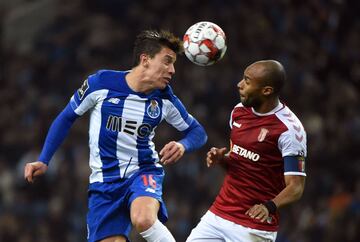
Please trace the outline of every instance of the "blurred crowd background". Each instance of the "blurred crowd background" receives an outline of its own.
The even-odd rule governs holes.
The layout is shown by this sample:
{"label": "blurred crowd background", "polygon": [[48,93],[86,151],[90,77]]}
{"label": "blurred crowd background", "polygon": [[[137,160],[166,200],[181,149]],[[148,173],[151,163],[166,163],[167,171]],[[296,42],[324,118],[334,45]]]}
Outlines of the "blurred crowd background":
{"label": "blurred crowd background", "polygon": [[[277,59],[283,63],[288,73],[288,82],[281,99],[301,118],[308,135],[307,181],[303,198],[295,204],[281,211],[281,227],[276,242],[360,242],[360,102],[359,98],[360,80],[360,8],[357,0],[280,0],[276,1],[258,0],[207,0],[155,1],[137,0],[0,0],[0,169],[0,242],[77,242],[86,241],[87,186],[89,173],[88,162],[88,114],[77,120],[65,142],[52,160],[47,175],[32,185],[26,184],[23,178],[23,164],[37,159],[49,126],[87,76],[99,69],[130,70],[132,63],[132,49],[135,36],[143,29],[167,29],[181,37],[190,25],[203,20],[215,22],[224,29],[228,39],[228,50],[223,60],[213,66],[201,67],[194,65],[183,56],[178,57],[175,77],[171,85],[186,107],[206,128],[209,138],[207,146],[195,153],[186,155],[177,164],[166,167],[164,194],[170,217],[167,225],[178,241],[184,241],[189,233],[212,203],[221,185],[224,173],[220,168],[206,168],[204,156],[210,146],[228,146],[228,121],[231,110],[239,101],[236,84],[242,77],[244,67],[259,59]],[[169,140],[180,138],[174,129],[162,124],[157,130],[157,151]],[[144,241],[134,232],[131,241]]]}

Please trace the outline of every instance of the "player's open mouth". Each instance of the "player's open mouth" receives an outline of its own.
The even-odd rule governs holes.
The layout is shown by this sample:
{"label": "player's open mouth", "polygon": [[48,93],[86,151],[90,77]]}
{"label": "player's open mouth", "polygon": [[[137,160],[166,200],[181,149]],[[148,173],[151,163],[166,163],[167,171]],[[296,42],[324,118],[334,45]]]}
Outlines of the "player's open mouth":
{"label": "player's open mouth", "polygon": [[169,78],[165,77],[164,80],[166,80],[167,84],[169,84],[171,79],[172,78]]}

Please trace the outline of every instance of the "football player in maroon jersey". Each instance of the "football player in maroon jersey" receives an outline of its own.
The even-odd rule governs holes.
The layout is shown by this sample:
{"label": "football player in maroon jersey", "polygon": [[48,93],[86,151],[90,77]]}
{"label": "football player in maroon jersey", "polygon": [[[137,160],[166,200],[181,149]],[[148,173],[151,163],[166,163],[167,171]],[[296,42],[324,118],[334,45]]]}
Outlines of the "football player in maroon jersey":
{"label": "football player in maroon jersey", "polygon": [[286,77],[284,68],[278,61],[270,60],[264,60],[253,63],[245,69],[243,78],[238,84],[241,102],[234,107],[230,117],[230,149],[213,147],[207,154],[207,167],[220,163],[226,168],[226,175],[220,191],[215,201],[196,227],[192,231],[187,241],[213,241],[275,241],[279,224],[279,209],[301,198],[304,188],[305,180],[306,134],[301,123],[294,113],[279,99],[279,94],[284,84]]}

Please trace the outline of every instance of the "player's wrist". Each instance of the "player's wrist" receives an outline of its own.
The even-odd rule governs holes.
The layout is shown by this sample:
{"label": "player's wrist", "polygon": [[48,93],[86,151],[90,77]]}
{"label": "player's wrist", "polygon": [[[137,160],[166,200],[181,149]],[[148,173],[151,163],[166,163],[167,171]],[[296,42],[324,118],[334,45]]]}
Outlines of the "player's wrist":
{"label": "player's wrist", "polygon": [[264,203],[263,204],[267,209],[270,215],[271,214],[275,214],[277,210],[277,207],[275,203],[271,200],[267,201]]}

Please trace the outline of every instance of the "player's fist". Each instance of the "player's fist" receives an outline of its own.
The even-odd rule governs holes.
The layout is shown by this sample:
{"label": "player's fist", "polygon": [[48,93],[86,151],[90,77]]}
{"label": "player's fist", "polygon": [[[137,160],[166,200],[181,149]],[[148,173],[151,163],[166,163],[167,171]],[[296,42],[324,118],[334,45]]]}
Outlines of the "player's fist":
{"label": "player's fist", "polygon": [[24,177],[29,183],[33,183],[35,178],[44,174],[47,170],[48,166],[44,163],[40,161],[35,161],[37,162],[31,162],[26,164],[24,170]]}
{"label": "player's fist", "polygon": [[261,222],[265,222],[269,216],[269,212],[267,208],[262,204],[257,204],[251,207],[251,208],[247,210],[245,214],[249,216],[254,219],[260,220]]}
{"label": "player's fist", "polygon": [[220,148],[212,147],[207,153],[206,163],[207,161],[207,167],[209,167],[220,162],[224,160],[225,156],[226,152],[227,154],[227,149],[226,147]]}
{"label": "player's fist", "polygon": [[185,150],[184,146],[180,143],[179,142],[171,141],[163,147],[161,151],[159,153],[162,157],[160,161],[160,162],[165,165],[169,164],[174,163],[180,159],[183,156],[185,152]]}

